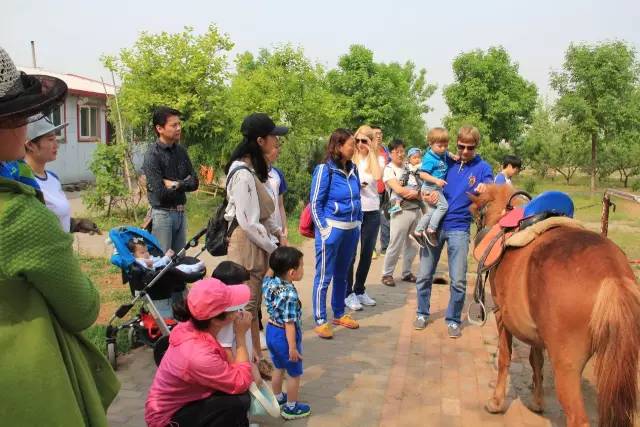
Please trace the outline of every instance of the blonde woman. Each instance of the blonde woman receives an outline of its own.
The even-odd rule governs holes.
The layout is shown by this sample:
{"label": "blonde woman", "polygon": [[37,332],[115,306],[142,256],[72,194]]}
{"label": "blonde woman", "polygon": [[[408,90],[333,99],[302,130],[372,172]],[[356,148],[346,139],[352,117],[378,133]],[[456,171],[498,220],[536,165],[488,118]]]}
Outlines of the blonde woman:
{"label": "blonde woman", "polygon": [[380,224],[380,200],[377,188],[377,184],[382,176],[382,167],[378,154],[379,146],[372,128],[366,125],[360,127],[355,134],[356,149],[352,160],[358,170],[361,186],[360,190],[363,219],[361,227],[360,242],[361,248],[359,261],[354,280],[355,255],[351,264],[348,275],[347,296],[344,304],[352,310],[361,310],[363,306],[376,306],[376,301],[366,294],[365,283],[370,267]]}

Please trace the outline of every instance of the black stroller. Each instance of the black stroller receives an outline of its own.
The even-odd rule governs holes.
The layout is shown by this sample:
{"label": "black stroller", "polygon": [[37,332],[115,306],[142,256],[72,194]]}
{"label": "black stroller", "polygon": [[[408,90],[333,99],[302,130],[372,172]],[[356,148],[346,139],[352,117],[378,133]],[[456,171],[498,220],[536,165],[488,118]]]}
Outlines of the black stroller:
{"label": "black stroller", "polygon": [[[131,302],[120,306],[109,321],[106,331],[106,342],[108,359],[113,368],[117,370],[117,337],[119,332],[125,328],[128,332],[128,338],[131,348],[141,345],[153,347],[155,363],[159,363],[168,346],[168,336],[176,321],[171,318],[163,318],[153,301],[170,299],[176,293],[184,292],[187,284],[202,279],[206,274],[205,268],[196,273],[185,273],[173,267],[179,264],[195,264],[204,250],[203,248],[195,257],[187,257],[186,253],[189,249],[198,246],[198,240],[206,233],[206,228],[197,233],[165,266],[156,270],[145,268],[137,263],[127,244],[133,238],[142,239],[152,256],[163,256],[164,254],[155,236],[144,230],[136,227],[122,226],[110,230],[109,238],[114,247],[114,253],[111,258],[111,263],[121,268],[123,283],[128,283],[133,297]],[[119,325],[114,324],[115,320],[124,318],[140,299],[143,303],[139,312],[134,318]]]}

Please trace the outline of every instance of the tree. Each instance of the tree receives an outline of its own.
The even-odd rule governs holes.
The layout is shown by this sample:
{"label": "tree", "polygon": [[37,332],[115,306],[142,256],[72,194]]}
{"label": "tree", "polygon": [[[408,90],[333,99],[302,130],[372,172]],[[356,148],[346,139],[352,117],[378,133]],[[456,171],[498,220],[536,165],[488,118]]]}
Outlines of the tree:
{"label": "tree", "polygon": [[430,111],[427,101],[435,91],[436,85],[426,83],[426,69],[417,69],[410,60],[403,65],[394,62],[387,64],[374,62],[373,52],[361,45],[352,45],[348,53],[340,57],[337,68],[328,72],[328,80],[331,88],[339,97],[341,107],[346,113],[346,126],[354,129],[364,124],[377,125],[384,129],[385,134],[402,138],[412,144],[425,144],[425,123],[422,115]]}
{"label": "tree", "polygon": [[537,91],[535,84],[526,80],[519,75],[517,64],[512,62],[506,50],[501,47],[491,47],[486,52],[479,50],[463,53],[456,57],[453,63],[454,82],[444,88],[443,94],[451,115],[444,121],[449,129],[453,128],[452,123],[463,122],[472,117],[475,121],[468,122],[480,128],[485,128],[488,133],[488,140],[494,143],[504,140],[508,142],[513,141],[521,135],[524,125],[529,123],[536,105]]}
{"label": "tree", "polygon": [[285,44],[272,50],[261,49],[256,57],[248,52],[239,55],[236,59],[236,72],[231,83],[229,111],[236,125],[233,131],[231,142],[228,147],[229,152],[240,140],[239,128],[243,117],[253,112],[259,111],[267,113],[278,123],[284,124],[290,127],[290,132],[283,140],[283,147],[277,165],[283,170],[289,186],[289,193],[285,200],[289,211],[308,199],[310,179],[306,166],[314,154],[314,147],[327,140],[329,134],[337,127],[342,126],[344,112],[341,108],[336,96],[329,89],[326,82],[326,72],[320,65],[314,64],[304,56],[304,51]]}
{"label": "tree", "polygon": [[559,116],[565,117],[583,133],[589,135],[591,143],[591,160],[589,170],[591,177],[591,190],[596,191],[596,176],[598,169],[597,152],[600,144],[612,139],[614,135],[634,125],[632,117],[627,113],[633,102],[633,94],[637,91],[638,73],[639,69],[634,50],[622,42],[617,41],[591,45],[571,44],[566,53],[562,71],[551,73],[551,85],[560,95],[555,108]]}
{"label": "tree", "polygon": [[225,106],[228,100],[228,87],[226,83],[229,77],[227,56],[234,44],[212,24],[203,35],[195,35],[192,28],[186,26],[183,32],[172,34],[165,32],[157,34],[142,33],[132,48],[122,49],[118,55],[102,57],[105,67],[114,71],[119,77],[121,84],[118,94],[123,118],[136,132],[138,138],[151,138],[155,135],[150,130],[151,113],[157,105],[167,105],[181,111],[184,115],[182,138],[186,145],[201,144],[207,148],[199,152],[209,152],[214,157],[222,143],[227,140],[230,123]]}

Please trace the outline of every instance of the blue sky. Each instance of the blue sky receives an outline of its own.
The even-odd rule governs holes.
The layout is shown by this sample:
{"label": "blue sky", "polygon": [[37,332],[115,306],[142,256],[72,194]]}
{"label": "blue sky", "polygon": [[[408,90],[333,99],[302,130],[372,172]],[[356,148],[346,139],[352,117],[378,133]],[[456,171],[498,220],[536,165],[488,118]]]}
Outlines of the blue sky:
{"label": "blue sky", "polygon": [[211,22],[228,34],[235,45],[233,54],[248,50],[254,52],[261,48],[288,42],[303,47],[308,57],[331,68],[352,43],[362,44],[373,50],[376,60],[404,62],[411,59],[418,67],[426,68],[428,80],[439,86],[429,103],[434,109],[427,117],[428,126],[437,126],[448,111],[441,94],[442,87],[452,82],[451,64],[456,55],[465,51],[497,45],[503,45],[519,65],[521,75],[537,84],[542,96],[553,98],[553,93],[548,86],[549,71],[561,68],[564,52],[570,43],[622,39],[640,49],[640,2],[636,0],[580,1],[473,1],[459,0],[454,2],[404,1],[333,1],[314,2],[285,0],[279,1],[209,1],[179,0],[132,1],[116,0],[94,2],[75,0],[4,0],[0,20],[0,43],[19,65],[31,66],[30,40],[36,40],[38,66],[53,71],[82,74],[90,77],[111,79],[98,60],[102,54],[116,54],[120,48],[132,46],[140,31],[179,31],[187,25],[203,32]]}

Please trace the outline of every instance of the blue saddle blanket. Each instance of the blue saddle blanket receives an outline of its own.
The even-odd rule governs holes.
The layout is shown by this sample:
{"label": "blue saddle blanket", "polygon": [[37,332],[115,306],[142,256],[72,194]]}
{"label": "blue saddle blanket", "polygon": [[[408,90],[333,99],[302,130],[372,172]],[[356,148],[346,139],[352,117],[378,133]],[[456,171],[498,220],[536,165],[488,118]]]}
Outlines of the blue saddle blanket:
{"label": "blue saddle blanket", "polygon": [[573,218],[574,212],[574,206],[570,197],[565,193],[558,191],[546,191],[533,198],[524,208],[524,218],[545,212],[549,212],[557,215],[561,215]]}

